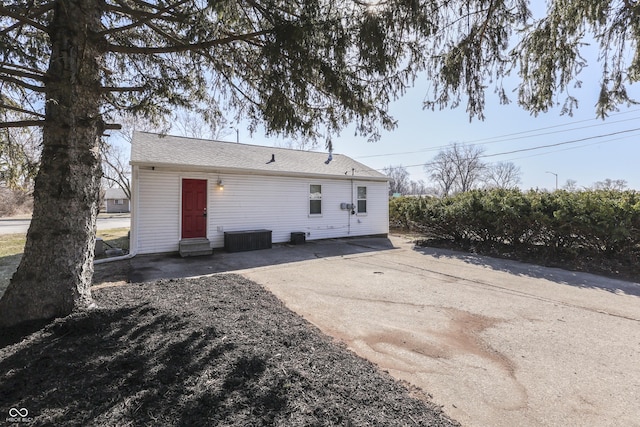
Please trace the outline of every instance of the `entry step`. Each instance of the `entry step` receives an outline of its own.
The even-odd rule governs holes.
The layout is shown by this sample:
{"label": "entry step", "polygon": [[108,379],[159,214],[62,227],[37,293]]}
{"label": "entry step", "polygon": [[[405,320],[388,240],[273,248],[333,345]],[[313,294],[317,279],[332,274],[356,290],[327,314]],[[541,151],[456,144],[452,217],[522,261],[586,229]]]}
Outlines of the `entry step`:
{"label": "entry step", "polygon": [[211,255],[213,252],[210,245],[210,241],[206,238],[193,238],[189,239],[182,239],[179,243],[179,252],[182,257],[195,256],[200,256]]}

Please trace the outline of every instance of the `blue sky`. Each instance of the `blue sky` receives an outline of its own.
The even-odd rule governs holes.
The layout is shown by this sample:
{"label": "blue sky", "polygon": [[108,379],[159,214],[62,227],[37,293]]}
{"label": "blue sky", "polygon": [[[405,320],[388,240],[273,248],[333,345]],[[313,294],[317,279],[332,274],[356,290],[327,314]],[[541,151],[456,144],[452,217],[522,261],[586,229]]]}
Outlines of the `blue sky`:
{"label": "blue sky", "polygon": [[[598,90],[594,85],[576,90],[580,103],[573,117],[560,115],[559,109],[535,117],[514,104],[506,106],[498,104],[491,94],[487,95],[486,119],[482,122],[474,119],[471,123],[464,107],[439,111],[423,110],[422,105],[427,86],[419,84],[393,105],[391,111],[399,125],[393,132],[384,132],[378,142],[369,142],[364,138],[354,136],[349,128],[334,140],[334,151],[352,157],[374,169],[381,169],[390,165],[407,167],[411,179],[428,181],[422,165],[432,159],[442,147],[454,142],[473,143],[484,148],[487,162],[510,161],[520,167],[522,174],[521,188],[555,188],[555,172],[561,187],[569,179],[575,180],[580,188],[608,178],[626,180],[630,188],[640,189],[640,105],[628,107],[621,105],[619,113],[613,113],[604,121],[595,117],[595,101]],[[240,127],[240,142],[274,146],[278,141],[257,133],[251,136]],[[517,150],[529,150],[510,154],[500,154]],[[546,148],[535,148],[557,144]],[[228,137],[234,140],[235,134]]]}

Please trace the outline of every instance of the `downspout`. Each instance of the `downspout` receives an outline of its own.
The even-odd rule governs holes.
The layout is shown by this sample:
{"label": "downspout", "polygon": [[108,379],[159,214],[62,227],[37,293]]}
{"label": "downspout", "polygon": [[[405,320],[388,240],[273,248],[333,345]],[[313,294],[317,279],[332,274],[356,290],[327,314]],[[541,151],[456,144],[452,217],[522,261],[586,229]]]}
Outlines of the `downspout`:
{"label": "downspout", "polygon": [[94,260],[94,265],[130,259],[137,255],[137,248],[138,212],[138,166],[133,166],[132,171],[132,191],[130,204],[131,208],[130,230],[129,234],[130,252],[126,255],[125,255]]}
{"label": "downspout", "polygon": [[100,259],[94,260],[94,265],[102,264],[117,261],[125,260],[130,259],[136,256],[137,253],[134,251],[132,251],[126,255],[119,256],[115,257],[111,257]]}
{"label": "downspout", "polygon": [[348,218],[348,235],[350,235],[351,231],[351,220],[353,207],[354,195],[354,178],[353,180],[355,168],[352,168],[352,176],[350,180],[351,186],[350,190],[351,196],[351,208],[347,210]]}

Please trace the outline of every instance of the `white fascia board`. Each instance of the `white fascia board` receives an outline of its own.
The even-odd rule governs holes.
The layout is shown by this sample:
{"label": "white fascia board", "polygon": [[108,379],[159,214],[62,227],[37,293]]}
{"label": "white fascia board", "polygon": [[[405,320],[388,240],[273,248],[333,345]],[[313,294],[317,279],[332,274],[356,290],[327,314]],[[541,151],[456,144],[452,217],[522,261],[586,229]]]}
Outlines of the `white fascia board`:
{"label": "white fascia board", "polygon": [[130,165],[146,168],[154,168],[158,170],[175,171],[184,171],[226,174],[249,175],[279,176],[286,177],[310,178],[323,179],[335,179],[365,181],[386,182],[390,179],[385,176],[381,177],[377,177],[347,174],[343,175],[329,174],[318,174],[301,172],[285,171],[272,171],[261,169],[251,169],[220,167],[189,165],[182,165],[162,163],[142,162],[137,162],[131,161]]}

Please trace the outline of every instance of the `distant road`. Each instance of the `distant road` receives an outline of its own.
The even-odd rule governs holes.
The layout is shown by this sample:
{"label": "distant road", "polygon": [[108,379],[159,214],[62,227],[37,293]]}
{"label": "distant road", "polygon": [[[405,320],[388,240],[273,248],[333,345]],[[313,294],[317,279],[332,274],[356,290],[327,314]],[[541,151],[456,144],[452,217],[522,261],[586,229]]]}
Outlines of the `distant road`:
{"label": "distant road", "polygon": [[[97,225],[98,230],[104,230],[116,228],[130,228],[130,216],[121,216],[121,214],[110,216],[106,216],[105,214],[101,214],[98,218]],[[4,219],[0,218],[0,235],[5,234],[26,233],[30,224],[30,219]]]}

